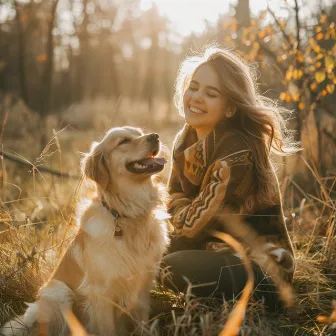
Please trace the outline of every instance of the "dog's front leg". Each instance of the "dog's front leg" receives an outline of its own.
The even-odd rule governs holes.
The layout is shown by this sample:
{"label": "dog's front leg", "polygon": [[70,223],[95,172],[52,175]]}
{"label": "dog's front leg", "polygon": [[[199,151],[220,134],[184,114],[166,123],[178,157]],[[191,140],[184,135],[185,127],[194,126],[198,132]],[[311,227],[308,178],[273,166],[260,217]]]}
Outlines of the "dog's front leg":
{"label": "dog's front leg", "polygon": [[137,305],[133,315],[135,319],[141,323],[147,324],[148,320],[149,320],[150,302],[150,296],[149,291],[144,291],[139,298],[139,301]]}
{"label": "dog's front leg", "polygon": [[150,290],[152,287],[152,279],[149,280],[151,281],[146,282],[146,283],[140,292],[136,303],[134,308],[131,313],[134,319],[135,325],[136,323],[134,333],[136,335],[144,335],[145,331],[148,327],[149,316],[150,308]]}
{"label": "dog's front leg", "polygon": [[40,324],[39,329],[47,331],[47,334],[51,336],[65,336],[69,335],[69,329],[63,315],[64,311],[72,311],[73,303],[75,299],[75,293],[63,282],[58,280],[52,279],[49,283],[40,289],[38,301],[30,305],[24,316],[25,320],[30,322],[30,325],[34,320]]}
{"label": "dog's front leg", "polygon": [[119,336],[117,322],[118,317],[116,309],[113,304],[106,299],[95,297],[91,297],[90,304],[87,305],[85,311],[83,318],[86,321],[85,326],[89,333],[99,336]]}
{"label": "dog's front leg", "polygon": [[46,333],[50,336],[65,336],[69,335],[69,330],[62,313],[63,310],[72,310],[72,306],[74,299],[74,294],[70,288],[66,284],[61,281],[55,280],[50,280],[45,286],[40,289],[39,298],[36,302],[30,303],[21,321],[19,319],[9,322],[0,330],[0,334],[21,336],[34,335]]}

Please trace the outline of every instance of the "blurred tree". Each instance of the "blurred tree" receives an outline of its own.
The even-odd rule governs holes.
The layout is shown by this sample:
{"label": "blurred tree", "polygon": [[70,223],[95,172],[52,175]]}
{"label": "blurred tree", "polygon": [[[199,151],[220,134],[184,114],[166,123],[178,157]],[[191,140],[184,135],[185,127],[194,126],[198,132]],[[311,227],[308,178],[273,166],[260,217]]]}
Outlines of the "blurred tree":
{"label": "blurred tree", "polygon": [[164,92],[163,96],[167,106],[164,117],[165,122],[171,122],[174,118],[173,105],[174,85],[174,81],[176,77],[177,73],[178,63],[176,59],[176,55],[174,55],[173,47],[170,42],[168,37],[168,33],[164,34],[163,46],[161,50],[161,56],[160,58],[163,62],[162,69],[159,73],[160,77],[160,83],[162,83],[162,87]]}
{"label": "blurred tree", "polygon": [[[336,163],[336,157],[330,153],[336,150],[336,144],[334,135],[336,131],[336,114],[328,103],[329,98],[334,94],[336,80],[334,71],[335,59],[335,21],[323,13],[328,12],[332,13],[333,9],[325,10],[315,16],[315,24],[307,25],[300,14],[301,9],[297,0],[294,0],[294,7],[284,2],[290,15],[286,21],[277,17],[270,7],[256,18],[252,19],[249,25],[237,31],[238,23],[238,4],[236,18],[226,19],[220,26],[225,32],[221,34],[226,45],[239,43],[239,50],[246,60],[259,63],[259,70],[267,85],[266,90],[270,87],[281,93],[277,96],[291,109],[295,109],[295,123],[294,127],[303,144],[305,156],[321,175],[325,176]],[[325,149],[327,144],[331,151],[327,154]],[[272,98],[277,98],[273,93]]]}
{"label": "blurred tree", "polygon": [[[256,17],[252,16],[249,10],[249,1],[239,0],[236,6],[231,6],[229,14],[221,14],[216,26],[207,21],[203,33],[181,37],[160,13],[155,5],[145,12],[139,9],[139,0],[57,0],[39,1],[1,0],[0,5],[6,14],[0,23],[0,91],[19,93],[28,106],[45,118],[51,112],[62,111],[66,106],[88,99],[95,99],[100,96],[118,99],[122,97],[128,98],[136,107],[147,104],[149,113],[146,118],[164,118],[169,120],[171,113],[174,80],[179,62],[192,49],[198,49],[216,39],[223,46],[236,47],[247,61],[257,65],[260,73],[260,90],[272,98],[280,98],[287,107],[299,111],[294,128],[302,131],[302,140],[307,141],[307,133],[315,146],[308,146],[311,150],[305,154],[313,159],[322,175],[336,163],[325,152],[335,150],[335,113],[332,107],[335,103],[335,76],[334,72],[335,56],[335,8],[322,8],[309,18],[303,16],[297,2],[293,0],[294,6],[283,2],[289,14],[286,20],[280,18],[269,8]],[[155,101],[168,102],[166,111],[163,104],[157,108]],[[319,131],[307,130],[307,124],[314,126]]]}
{"label": "blurred tree", "polygon": [[84,97],[88,97],[89,93],[90,79],[89,81],[90,76],[89,57],[90,49],[90,45],[89,40],[90,38],[88,30],[89,23],[89,19],[88,0],[82,0],[82,20],[81,24],[76,25],[75,29],[77,34],[79,45],[80,50],[79,51],[79,63],[78,76],[77,74],[78,80],[78,86],[77,88],[79,92],[79,98],[81,101]]}
{"label": "blurred tree", "polygon": [[143,94],[148,105],[148,119],[153,117],[153,111],[154,99],[157,93],[156,85],[157,77],[157,72],[156,70],[158,63],[157,61],[159,56],[159,40],[161,32],[165,29],[165,23],[159,15],[157,5],[154,3],[150,10],[149,9],[147,13],[148,31],[148,40],[147,40],[149,44],[147,58],[147,68],[146,75],[143,88]]}
{"label": "blurred tree", "polygon": [[237,24],[238,27],[241,28],[250,26],[250,7],[249,0],[238,0],[237,4],[235,8],[236,13],[235,16]]}
{"label": "blurred tree", "polygon": [[19,78],[20,93],[22,98],[29,107],[29,96],[27,87],[26,72],[25,63],[26,45],[25,34],[26,30],[23,26],[24,16],[20,12],[19,5],[18,1],[14,1],[14,4],[16,15],[15,15],[17,23],[18,38],[19,44],[19,56],[18,60]]}
{"label": "blurred tree", "polygon": [[[50,111],[52,90],[52,80],[54,61],[54,50],[53,31],[55,23],[56,11],[59,0],[55,0],[50,2],[46,5],[42,3],[36,3],[32,1],[25,3],[14,0],[15,15],[17,24],[19,51],[18,65],[19,73],[19,84],[21,97],[29,108],[37,112],[40,116],[41,128],[41,132],[40,145],[42,150],[47,142],[46,129],[45,120]],[[28,89],[27,74],[27,46],[32,35],[42,34],[42,46],[40,46],[41,53],[36,56],[36,61],[40,64],[41,72],[40,78],[35,81],[40,94],[38,99],[32,99],[30,90]],[[41,9],[44,13],[44,19],[40,21],[37,17]],[[47,31],[43,34],[43,30]],[[40,27],[38,20],[41,24]]]}

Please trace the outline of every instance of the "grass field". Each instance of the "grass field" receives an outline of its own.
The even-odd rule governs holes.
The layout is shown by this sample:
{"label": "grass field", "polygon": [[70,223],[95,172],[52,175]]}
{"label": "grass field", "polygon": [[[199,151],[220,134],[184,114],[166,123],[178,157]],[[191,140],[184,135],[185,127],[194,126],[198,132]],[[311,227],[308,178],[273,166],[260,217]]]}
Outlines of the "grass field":
{"label": "grass field", "polygon": [[[9,115],[2,141],[2,150],[28,162],[19,165],[1,156],[0,163],[0,325],[16,314],[22,314],[26,302],[33,301],[38,289],[52,271],[74,233],[76,228],[76,206],[83,197],[90,197],[93,189],[88,185],[81,185],[79,164],[81,153],[87,151],[91,142],[100,139],[107,128],[114,126],[129,125],[143,127],[147,131],[158,132],[166,147],[165,152],[168,158],[174,136],[183,123],[177,118],[169,123],[158,120],[145,124],[141,117],[144,112],[124,106],[113,109],[110,102],[101,101],[94,104],[74,107],[62,118],[49,118],[50,134],[55,133],[42,153],[38,151],[38,131],[28,113],[19,111],[26,119]],[[336,262],[335,195],[332,191],[336,182],[336,176],[320,177],[309,163],[297,158],[310,174],[305,186],[299,185],[294,178],[296,170],[284,175],[280,165],[279,174],[285,207],[286,221],[294,244],[297,262],[293,286],[295,296],[294,305],[283,312],[275,314],[265,312],[261,303],[250,301],[241,329],[241,335],[336,335],[336,307],[332,308],[332,302],[336,297]],[[200,301],[187,295],[174,295],[157,288],[152,294],[153,312],[147,330],[150,335],[219,335],[235,305],[235,299],[231,302]],[[42,170],[46,167],[72,175],[73,178],[58,177]],[[166,183],[169,167],[161,175],[162,181]]]}

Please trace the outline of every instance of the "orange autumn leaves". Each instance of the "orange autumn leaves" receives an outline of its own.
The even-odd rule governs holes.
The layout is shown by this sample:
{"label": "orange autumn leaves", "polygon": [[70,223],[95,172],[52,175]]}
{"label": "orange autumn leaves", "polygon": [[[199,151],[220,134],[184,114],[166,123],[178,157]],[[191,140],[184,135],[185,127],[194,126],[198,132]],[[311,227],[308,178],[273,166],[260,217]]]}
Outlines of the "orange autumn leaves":
{"label": "orange autumn leaves", "polygon": [[330,94],[333,94],[335,90],[336,78],[334,69],[336,61],[336,47],[335,43],[331,49],[323,48],[324,43],[320,40],[336,40],[335,26],[335,22],[329,23],[326,16],[322,15],[319,21],[319,25],[315,27],[314,32],[315,35],[310,37],[307,44],[303,46],[301,50],[293,50],[295,57],[291,65],[287,68],[283,84],[285,88],[288,88],[290,82],[293,81],[300,87],[294,94],[288,90],[281,92],[279,98],[284,101],[288,102],[292,101],[296,102],[299,109],[304,111],[305,107],[303,93],[306,85],[314,95],[316,101]]}
{"label": "orange autumn leaves", "polygon": [[326,15],[321,15],[316,26],[307,31],[302,28],[300,36],[300,41],[297,40],[298,36],[295,27],[287,28],[287,22],[276,17],[273,13],[273,23],[265,23],[268,12],[265,11],[256,19],[251,20],[250,26],[241,28],[238,33],[237,23],[233,17],[222,25],[225,32],[224,40],[229,43],[237,43],[237,39],[246,49],[243,53],[245,59],[250,62],[259,62],[261,67],[266,67],[263,61],[268,62],[270,56],[275,63],[275,68],[279,69],[283,75],[280,79],[284,89],[279,95],[280,100],[290,103],[295,103],[299,110],[304,110],[307,102],[305,89],[310,90],[312,98],[311,103],[335,92],[336,78],[335,74],[336,52],[336,44],[333,42],[336,40],[335,23],[329,22]]}

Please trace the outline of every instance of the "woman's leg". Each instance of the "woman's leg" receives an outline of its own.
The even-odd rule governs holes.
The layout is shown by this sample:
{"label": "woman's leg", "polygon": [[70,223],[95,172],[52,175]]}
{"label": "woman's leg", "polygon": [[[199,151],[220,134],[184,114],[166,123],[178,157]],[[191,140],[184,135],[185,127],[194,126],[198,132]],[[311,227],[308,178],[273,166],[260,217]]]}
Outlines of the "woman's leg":
{"label": "woman's leg", "polygon": [[204,250],[204,247],[202,243],[194,240],[195,239],[191,239],[181,236],[170,236],[170,243],[166,254],[174,253],[175,252],[185,250]]}
{"label": "woman's leg", "polygon": [[[192,293],[199,297],[207,297],[218,294],[224,294],[225,298],[229,300],[240,295],[247,281],[247,274],[240,258],[226,252],[216,252],[201,250],[183,250],[166,255],[163,259],[163,267],[169,267],[171,274],[171,280],[166,279],[165,284],[170,289],[184,292],[189,284],[193,285],[192,289]],[[255,280],[255,296],[258,300],[264,298],[267,306],[272,310],[276,309],[279,304],[276,288],[257,265],[253,265]]]}

